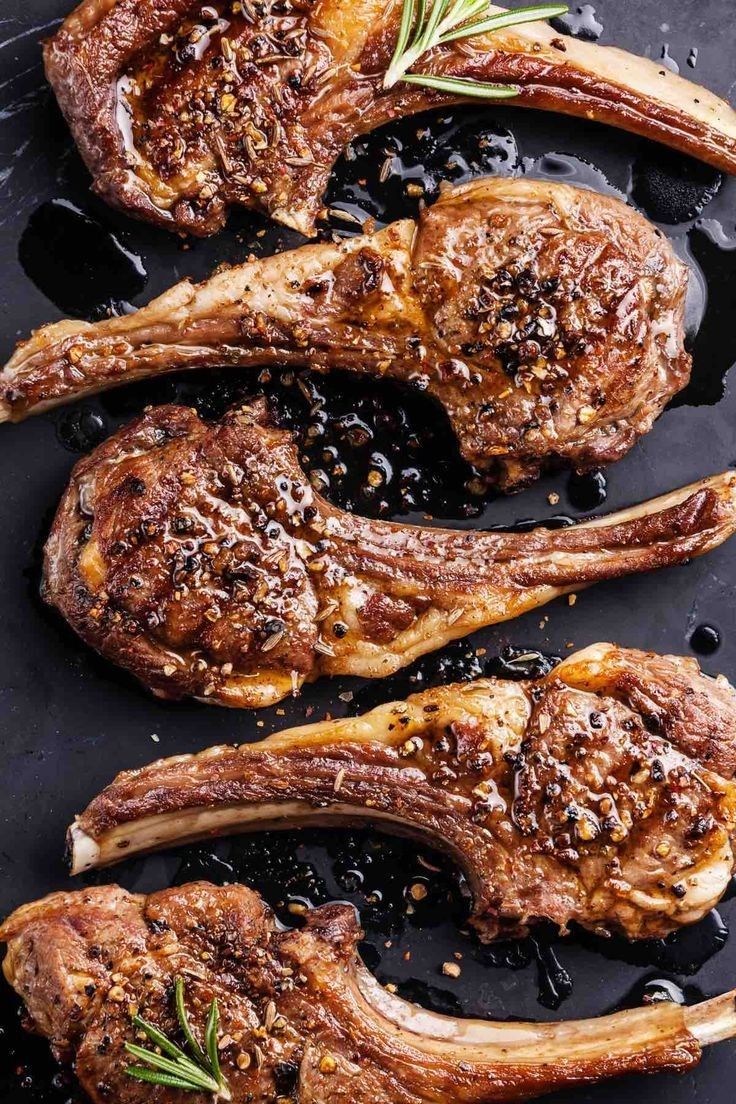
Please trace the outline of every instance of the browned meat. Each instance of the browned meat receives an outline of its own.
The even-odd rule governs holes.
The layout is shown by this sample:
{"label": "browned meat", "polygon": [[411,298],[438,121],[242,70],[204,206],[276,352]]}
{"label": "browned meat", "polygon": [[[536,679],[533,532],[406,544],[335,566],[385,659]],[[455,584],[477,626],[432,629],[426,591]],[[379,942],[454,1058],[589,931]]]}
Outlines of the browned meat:
{"label": "browned meat", "polygon": [[[324,0],[317,4],[197,2],[190,0],[84,0],[45,47],[46,72],[94,179],[94,189],[111,203],[166,228],[206,235],[219,230],[232,203],[258,209],[307,234],[312,234],[332,165],[350,140],[389,121],[457,98],[400,83],[387,91],[382,85],[396,37],[401,0]],[[736,167],[736,115],[726,102],[675,75],[660,63],[557,35],[549,25],[537,23],[451,43],[434,51],[421,66],[423,72],[512,84],[519,89],[515,103],[607,122],[656,139],[732,173]]]}
{"label": "browned meat", "polygon": [[197,756],[181,756],[122,774],[77,819],[68,834],[73,872],[109,864],[135,853],[225,833],[301,823],[368,822],[379,828],[425,835],[461,861],[474,891],[473,923],[482,939],[522,935],[535,920],[550,920],[563,930],[573,921],[598,932],[622,931],[628,938],[660,937],[707,914],[725,892],[736,864],[731,841],[736,825],[736,693],[725,680],[704,677],[694,660],[657,656],[600,644],[571,657],[541,682],[484,681],[441,688],[385,705],[361,717],[296,728],[254,745],[212,748]]}
{"label": "browned meat", "polygon": [[[176,1038],[172,991],[175,978],[185,977],[187,1008],[196,1033],[202,1038],[208,1006],[215,996],[220,1010],[220,1058],[233,1100],[267,1104],[292,1098],[308,1104],[471,1104],[523,1100],[544,1092],[630,1072],[687,1069],[699,1061],[701,1046],[736,1034],[735,991],[690,1009],[666,1002],[593,1020],[544,1025],[459,1020],[426,1012],[386,992],[367,973],[355,953],[360,933],[351,907],[327,905],[308,914],[302,930],[280,931],[256,894],[242,886],[218,887],[198,882],[142,898],[112,885],[55,895],[20,909],[0,928],[0,939],[8,942],[4,974],[24,1000],[34,1029],[48,1038],[57,1057],[74,1061],[79,1080],[94,1104],[180,1104],[182,1091],[140,1084],[125,1073],[124,1042],[141,1041],[130,1018],[136,1011]],[[213,1096],[187,1092],[191,1104],[209,1104]]]}
{"label": "browned meat", "polygon": [[690,360],[683,347],[683,315],[688,273],[664,238],[643,218],[617,200],[578,189],[536,181],[484,180],[448,191],[417,225],[411,219],[341,244],[317,244],[224,271],[198,287],[185,281],[138,313],[94,324],[66,321],[43,328],[19,348],[0,376],[0,418],[18,419],[36,410],[142,377],[201,365],[286,363],[388,376],[426,388],[446,409],[466,458],[508,488],[533,478],[546,463],[564,461],[580,469],[607,463],[623,456],[689,378]]}
{"label": "browned meat", "polygon": [[364,519],[338,510],[316,494],[299,465],[291,435],[268,426],[264,403],[232,411],[221,423],[209,427],[188,407],[159,407],[118,432],[75,467],[45,550],[45,594],[86,641],[165,697],[191,696],[228,705],[250,708],[275,702],[322,674],[388,675],[423,654],[486,625],[513,618],[558,596],[600,580],[679,563],[719,545],[736,530],[736,473],[726,473],[613,516],[554,532],[543,528],[520,534],[438,530]]}

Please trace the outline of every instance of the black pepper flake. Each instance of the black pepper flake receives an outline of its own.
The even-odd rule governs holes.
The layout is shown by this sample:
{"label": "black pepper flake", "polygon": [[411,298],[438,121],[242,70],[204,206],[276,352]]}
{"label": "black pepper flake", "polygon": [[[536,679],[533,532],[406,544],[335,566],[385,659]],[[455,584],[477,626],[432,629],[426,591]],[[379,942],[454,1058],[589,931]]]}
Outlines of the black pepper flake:
{"label": "black pepper flake", "polygon": [[698,840],[703,838],[715,825],[713,817],[709,815],[697,815],[687,833],[688,839],[693,840]]}
{"label": "black pepper flake", "polygon": [[281,619],[275,618],[271,618],[265,623],[263,631],[268,636],[284,631],[285,627],[285,623]]}
{"label": "black pepper flake", "polygon": [[123,491],[138,497],[142,496],[145,492],[146,486],[143,480],[137,477],[131,476],[125,480],[122,486]]}
{"label": "black pepper flake", "polygon": [[288,1096],[297,1086],[299,1075],[299,1065],[292,1062],[278,1062],[274,1068],[274,1078],[276,1090],[279,1096]]}
{"label": "black pepper flake", "polygon": [[663,763],[658,758],[651,761],[650,770],[652,780],[656,783],[662,783],[665,779],[665,773]]}

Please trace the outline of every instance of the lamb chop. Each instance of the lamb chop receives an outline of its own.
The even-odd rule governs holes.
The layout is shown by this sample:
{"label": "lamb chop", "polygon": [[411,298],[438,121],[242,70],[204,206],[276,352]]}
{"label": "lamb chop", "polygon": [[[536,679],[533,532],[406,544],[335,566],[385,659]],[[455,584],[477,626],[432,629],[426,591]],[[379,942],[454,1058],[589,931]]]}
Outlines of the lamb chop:
{"label": "lamb chop", "polygon": [[[391,57],[399,34],[401,0],[324,0],[316,5],[269,0],[260,4],[177,0],[84,0],[45,46],[46,72],[94,180],[93,189],[110,203],[165,228],[207,236],[220,230],[233,203],[260,210],[310,236],[313,232],[329,176],[337,157],[352,139],[395,119],[472,96],[473,88],[455,83],[441,91],[413,83],[419,70],[433,82],[455,79],[503,83],[517,94],[509,102],[602,121],[653,138],[732,173],[736,167],[736,115],[727,102],[676,75],[661,63],[561,36],[545,23],[501,27],[493,33],[456,38],[422,56],[409,81]],[[504,8],[476,4],[476,17],[503,15]]]}
{"label": "lamb chop", "polygon": [[648,430],[669,399],[689,381],[690,359],[683,348],[683,316],[688,274],[666,240],[647,221],[616,199],[547,182],[487,179],[449,190],[416,224],[410,219],[345,242],[313,245],[221,272],[199,286],[185,281],[133,315],[91,324],[68,320],[45,327],[19,348],[0,376],[0,418],[16,420],[36,410],[140,378],[203,365],[258,365],[281,363],[388,376],[429,391],[446,409],[466,459],[509,489],[535,477],[543,466],[562,461],[583,469],[617,460]]}
{"label": "lamb chop", "polygon": [[[688,1009],[668,1001],[591,1020],[543,1025],[458,1019],[429,1012],[385,991],[364,969],[355,949],[361,934],[351,907],[328,904],[309,913],[301,930],[280,930],[258,895],[242,886],[217,887],[200,882],[142,897],[111,885],[55,895],[17,910],[0,929],[0,938],[8,943],[4,974],[25,1002],[32,1029],[48,1039],[57,1058],[74,1061],[75,1073],[94,1104],[178,1104],[185,1099],[198,1104],[224,1099],[259,1102],[298,1100],[304,1104],[473,1104],[523,1100],[542,1093],[626,1073],[689,1069],[698,1062],[702,1047],[736,1034],[735,991]],[[142,1020],[177,1045],[187,1046],[176,1025],[186,1017],[195,1040],[204,1039],[207,1011],[215,1000],[220,1033],[207,1033],[217,1050],[221,1087],[218,1092],[181,1092],[181,1088],[142,1083],[125,1070],[132,1063],[125,1045],[139,1046],[150,1038]],[[173,989],[180,984],[184,1016],[175,1014]],[[134,1052],[140,1066],[149,1046]]]}
{"label": "lamb chop", "polygon": [[474,894],[473,924],[482,939],[525,935],[532,924],[544,918],[564,931],[572,921],[603,935],[617,930],[630,938],[658,938],[703,917],[724,894],[736,865],[732,841],[736,827],[736,694],[725,679],[707,679],[694,660],[657,656],[600,643],[567,659],[542,681],[515,682],[489,679],[430,690],[353,719],[323,722],[287,731],[256,744],[212,748],[195,756],[180,756],[119,775],[77,819],[68,834],[73,873],[114,863],[132,854],[230,832],[307,823],[369,823],[380,829],[425,836],[461,861]]}
{"label": "lamb chop", "polygon": [[290,434],[270,427],[265,402],[233,409],[219,424],[206,425],[191,408],[166,406],[153,409],[109,438],[75,467],[45,548],[44,594],[86,642],[136,675],[158,695],[171,698],[186,696],[237,707],[267,706],[323,674],[351,674],[372,678],[388,675],[426,653],[479,628],[508,619],[596,581],[680,563],[719,545],[736,530],[736,473],[725,473],[615,515],[553,532],[543,527],[520,533],[439,530],[365,519],[341,511],[316,494],[302,468]]}

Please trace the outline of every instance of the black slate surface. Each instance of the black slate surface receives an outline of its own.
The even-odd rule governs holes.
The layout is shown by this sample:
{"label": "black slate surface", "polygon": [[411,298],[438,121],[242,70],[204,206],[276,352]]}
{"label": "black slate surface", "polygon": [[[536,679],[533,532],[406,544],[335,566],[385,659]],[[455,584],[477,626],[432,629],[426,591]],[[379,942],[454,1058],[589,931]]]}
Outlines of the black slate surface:
{"label": "black slate surface", "polygon": [[[574,608],[562,603],[484,633],[382,684],[342,680],[309,687],[298,701],[255,715],[190,705],[160,704],[84,647],[38,599],[40,547],[75,457],[149,402],[181,397],[213,412],[235,394],[259,389],[253,378],[206,374],[129,388],[0,431],[0,656],[0,715],[5,767],[0,809],[0,912],[68,883],[63,862],[64,831],[72,816],[120,769],[218,742],[256,739],[294,720],[362,709],[430,682],[480,674],[508,646],[559,654],[600,639],[684,654],[720,639],[718,649],[702,658],[704,669],[736,677],[736,543],[686,567],[602,586],[581,595]],[[557,1019],[599,1014],[655,994],[695,1000],[736,985],[736,941],[727,937],[736,915],[731,901],[696,928],[666,943],[633,948],[580,935],[557,941],[544,932],[523,944],[484,949],[462,931],[463,887],[451,866],[429,875],[416,846],[359,832],[308,832],[222,841],[216,848],[191,848],[120,867],[113,875],[129,888],[146,890],[199,876],[250,881],[288,918],[288,902],[347,899],[358,905],[368,934],[364,954],[369,965],[406,995],[440,1010],[501,1018]],[[607,500],[595,512],[618,508],[736,463],[736,398],[728,370],[736,359],[736,183],[646,142],[591,124],[492,106],[440,112],[397,126],[356,145],[354,159],[341,161],[330,192],[332,205],[392,218],[417,209],[404,185],[422,179],[430,193],[452,159],[454,179],[484,171],[542,174],[621,192],[661,223],[696,270],[692,325],[703,311],[692,384],[630,456],[607,472]],[[42,77],[38,42],[67,12],[65,0],[4,0],[0,22],[0,358],[32,327],[67,314],[85,318],[146,301],[185,274],[201,278],[217,263],[294,245],[298,236],[239,213],[219,237],[184,248],[179,240],[116,215],[90,196],[83,168]],[[596,504],[598,485],[555,475],[515,498],[481,503],[463,486],[472,475],[458,461],[446,425],[430,402],[387,386],[304,379],[324,400],[320,446],[308,449],[312,467],[324,467],[323,442],[350,468],[348,478],[331,478],[328,491],[338,503],[369,513],[479,527],[562,513],[576,518]],[[736,82],[736,24],[732,0],[601,0],[572,19],[574,29],[652,56],[733,99]],[[76,1101],[72,1080],[51,1064],[45,1044],[27,1039],[19,1029],[17,1004],[5,987],[0,993],[0,1099],[11,1104]],[[564,1101],[603,1104],[630,1096],[649,1102],[727,1104],[736,1074],[736,1044],[722,1044],[691,1075],[635,1079],[565,1094]],[[285,425],[306,426],[306,403],[289,377],[266,387]],[[369,465],[393,472],[384,492],[367,499],[360,488]],[[428,897],[408,913],[406,887],[417,878],[427,879]],[[376,176],[386,148],[395,152],[396,175],[381,189]],[[457,950],[463,953],[461,978],[444,978],[440,965]],[[355,418],[369,429],[368,439],[355,445]]]}

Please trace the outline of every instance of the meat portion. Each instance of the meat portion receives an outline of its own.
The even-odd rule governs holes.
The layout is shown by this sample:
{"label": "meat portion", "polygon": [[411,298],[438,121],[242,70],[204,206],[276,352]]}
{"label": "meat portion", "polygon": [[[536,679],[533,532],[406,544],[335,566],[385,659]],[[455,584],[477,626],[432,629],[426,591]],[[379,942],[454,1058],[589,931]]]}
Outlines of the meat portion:
{"label": "meat portion", "polygon": [[720,544],[736,530],[736,474],[729,472],[607,518],[552,532],[544,528],[517,534],[428,529],[360,518],[335,508],[315,493],[301,468],[290,434],[268,426],[265,403],[233,410],[219,425],[206,425],[190,407],[155,408],[107,440],[77,465],[62,500],[45,550],[44,593],[85,640],[164,697],[192,696],[226,705],[253,707],[275,702],[322,674],[388,675],[426,653],[486,625],[513,618],[562,594],[602,580],[683,562]]}
{"label": "meat portion", "polygon": [[[735,992],[689,1009],[667,1002],[591,1020],[547,1025],[461,1020],[429,1013],[386,992],[367,973],[355,953],[360,934],[353,910],[345,905],[324,906],[309,913],[300,931],[281,931],[257,895],[240,885],[221,888],[197,882],[142,898],[112,885],[54,895],[18,910],[0,929],[0,938],[8,943],[4,975],[24,1000],[34,1029],[49,1039],[56,1057],[74,1061],[77,1076],[94,1104],[179,1104],[182,1091],[142,1084],[126,1074],[124,1044],[138,1038],[130,1017],[136,1012],[176,1039],[173,988],[176,977],[185,978],[187,1010],[195,1032],[202,1039],[209,1003],[216,997],[220,1013],[220,1061],[234,1101],[298,1100],[304,1104],[478,1104],[526,1099],[539,1093],[630,1072],[688,1069],[698,1061],[702,1046],[736,1034]],[[211,1095],[190,1093],[191,1104],[208,1104]]]}
{"label": "meat portion", "polygon": [[212,748],[200,755],[163,760],[121,775],[77,818],[68,835],[73,872],[117,862],[139,852],[232,832],[305,823],[367,822],[385,830],[423,835],[461,861],[475,895],[472,922],[482,939],[523,935],[534,922],[547,919],[564,931],[572,921],[600,933],[619,931],[631,938],[664,937],[681,925],[697,921],[717,903],[729,884],[735,864],[731,839],[736,828],[736,694],[727,681],[705,678],[694,660],[656,656],[600,644],[573,656],[540,682],[481,681],[436,689],[380,707],[361,717],[296,728],[254,745]]}
{"label": "meat portion", "polygon": [[[322,0],[317,4],[275,2],[234,4],[221,0],[205,5],[187,0],[84,0],[45,47],[46,71],[100,195],[118,207],[166,228],[206,235],[220,230],[232,203],[258,209],[304,233],[312,235],[331,168],[349,141],[391,120],[459,99],[401,82],[386,90],[384,81],[398,31],[400,0]],[[449,43],[422,59],[421,72],[514,85],[519,95],[508,102],[607,122],[656,139],[732,173],[736,167],[736,115],[726,102],[675,75],[664,64],[561,36],[545,23],[535,23]],[[488,14],[504,10],[488,4]]]}
{"label": "meat portion", "polygon": [[147,376],[206,365],[256,365],[284,363],[391,377],[427,390],[445,407],[466,459],[507,488],[534,478],[543,466],[561,461],[582,469],[617,460],[648,430],[669,399],[688,382],[691,361],[682,344],[687,272],[664,237],[644,219],[616,199],[546,182],[486,180],[448,190],[416,225],[411,219],[342,243],[313,245],[221,272],[202,285],[183,282],[139,312],[93,324],[68,320],[43,328],[19,348],[0,376],[0,418],[17,420],[34,411]]}

